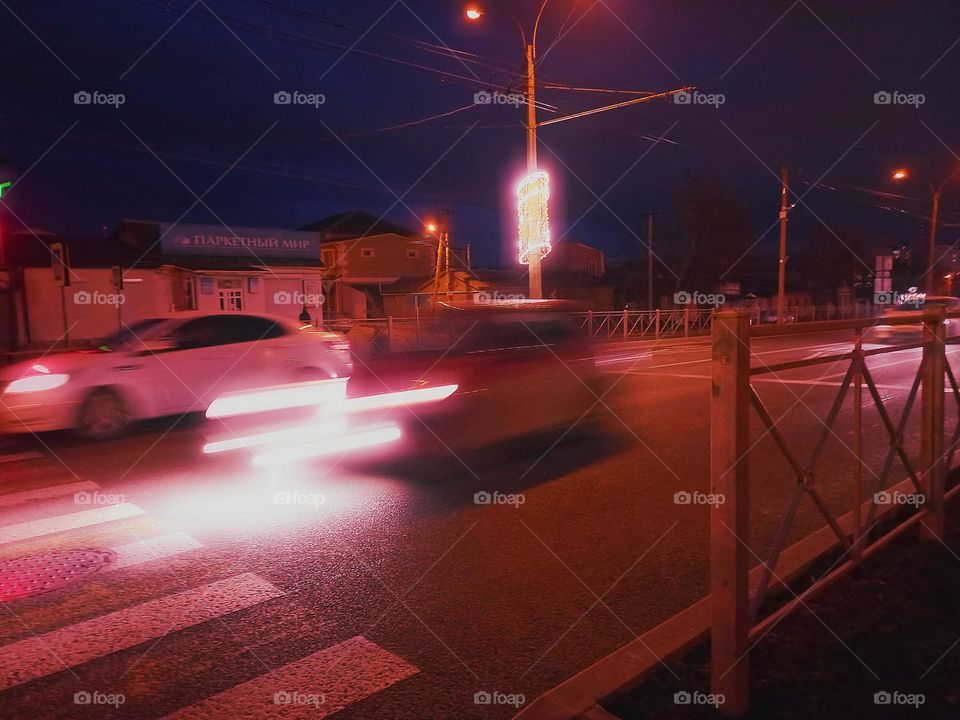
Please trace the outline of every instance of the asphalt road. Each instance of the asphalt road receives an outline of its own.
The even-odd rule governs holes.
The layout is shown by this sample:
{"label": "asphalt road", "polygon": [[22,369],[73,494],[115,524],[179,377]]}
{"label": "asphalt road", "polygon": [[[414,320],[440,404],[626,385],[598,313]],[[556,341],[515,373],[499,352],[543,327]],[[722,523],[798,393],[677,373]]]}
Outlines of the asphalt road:
{"label": "asphalt road", "polygon": [[[543,692],[707,594],[707,505],[678,503],[675,493],[708,491],[710,350],[705,340],[615,343],[599,349],[606,391],[593,424],[512,443],[459,461],[403,465],[305,462],[277,474],[252,467],[247,456],[203,456],[201,448],[207,429],[197,421],[173,427],[161,420],[124,439],[91,445],[57,435],[7,442],[0,449],[0,562],[75,549],[112,549],[112,564],[59,590],[4,602],[0,622],[0,698],[4,717],[57,718],[262,717],[415,718],[505,718]],[[838,361],[754,378],[756,388],[794,450],[805,459],[819,434],[847,367]],[[754,415],[751,460],[752,546],[759,558],[770,544],[793,488],[789,467]],[[849,398],[815,469],[814,480],[830,508],[839,514],[851,508],[853,467]],[[754,340],[753,366],[832,355],[849,347],[850,335],[834,333]],[[920,360],[919,349],[872,357],[868,362],[885,405],[899,419]],[[888,443],[879,415],[864,391],[865,480],[880,472]],[[795,540],[824,523],[808,501],[788,537]],[[918,454],[919,401],[907,425],[905,444],[912,457]],[[477,505],[473,498],[480,490],[516,496],[516,504]],[[907,476],[897,462],[886,484]]]}

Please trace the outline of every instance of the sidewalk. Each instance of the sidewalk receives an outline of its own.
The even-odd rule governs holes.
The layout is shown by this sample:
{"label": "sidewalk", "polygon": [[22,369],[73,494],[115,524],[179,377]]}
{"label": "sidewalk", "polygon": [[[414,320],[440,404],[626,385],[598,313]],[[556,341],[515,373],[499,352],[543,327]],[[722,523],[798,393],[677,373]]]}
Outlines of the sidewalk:
{"label": "sidewalk", "polygon": [[[960,718],[960,500],[947,503],[947,544],[921,542],[913,529],[866,561],[863,568],[847,575],[774,627],[751,653],[751,710],[744,718],[770,720],[847,720],[851,718]],[[668,664],[677,677],[662,669],[634,691],[603,704],[606,710],[622,720],[716,718],[721,716],[707,705],[681,704],[694,697],[702,701],[709,690],[709,650],[703,645],[685,657]]]}

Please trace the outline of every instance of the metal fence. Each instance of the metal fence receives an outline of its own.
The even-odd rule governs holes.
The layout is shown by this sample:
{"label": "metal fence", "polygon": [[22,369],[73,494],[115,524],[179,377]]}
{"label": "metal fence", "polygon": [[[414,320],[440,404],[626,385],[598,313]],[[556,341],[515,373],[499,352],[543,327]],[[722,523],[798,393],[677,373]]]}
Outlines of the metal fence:
{"label": "metal fence", "polygon": [[[945,310],[941,307],[884,319],[885,326],[922,325],[922,340],[864,349],[863,334],[877,321],[849,320],[819,322],[815,326],[751,327],[747,314],[729,310],[716,313],[713,328],[710,463],[710,492],[725,499],[710,508],[711,692],[723,698],[722,713],[736,716],[748,710],[749,650],[785,615],[803,605],[811,595],[818,592],[913,525],[920,525],[921,538],[943,539],[945,496],[945,479],[960,439],[960,389],[947,359],[945,344],[960,342],[960,337],[946,338]],[[811,450],[801,453],[798,439],[780,428],[758,392],[755,381],[763,376],[827,363],[845,366],[845,372]],[[790,468],[792,492],[754,585],[750,583],[750,558],[761,558],[750,546],[750,457],[757,443],[751,441],[751,410]],[[776,571],[790,531],[795,530],[798,508],[806,497],[813,505],[806,509],[819,513],[833,537],[830,547],[843,550],[827,574],[762,618],[760,614],[774,587],[785,584]],[[751,339],[759,336],[811,331],[849,330],[854,334],[848,352],[751,368]],[[839,474],[850,487],[850,511],[842,516],[823,499],[824,447],[830,436],[837,437],[837,425],[850,395],[853,399],[843,418],[852,434],[852,468]],[[865,360],[869,357],[923,348],[900,418],[895,420]],[[914,506],[879,503],[880,496],[889,494],[895,460],[906,470],[907,477],[896,486],[920,499]],[[920,397],[919,451],[915,457],[905,446],[905,431],[919,393]],[[863,432],[864,389],[877,410],[882,431]],[[865,480],[863,474],[869,443],[873,444],[870,457],[884,458],[880,472]],[[946,390],[958,412],[946,413]],[[836,475],[838,469],[834,463],[828,470]],[[766,470],[762,481],[771,481]]]}
{"label": "metal fence", "polygon": [[[713,309],[690,308],[644,311],[623,310],[617,311],[566,313],[578,328],[594,339],[687,337],[710,334]],[[435,319],[431,316],[415,317],[391,317],[335,320],[328,324],[329,329],[344,333],[350,338],[356,350],[362,354],[371,349],[412,350],[433,344],[437,331]],[[875,316],[879,311],[871,306],[855,306],[843,308],[832,306],[811,306],[791,310],[786,324],[802,323]],[[763,309],[742,310],[751,325],[763,325],[767,317]]]}

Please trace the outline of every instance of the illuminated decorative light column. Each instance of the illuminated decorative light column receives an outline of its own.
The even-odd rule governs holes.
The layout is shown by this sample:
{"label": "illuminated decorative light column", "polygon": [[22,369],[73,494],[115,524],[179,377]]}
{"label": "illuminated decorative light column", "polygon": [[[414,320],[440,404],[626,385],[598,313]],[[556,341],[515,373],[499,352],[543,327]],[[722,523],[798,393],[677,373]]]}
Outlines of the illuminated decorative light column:
{"label": "illuminated decorative light column", "polygon": [[545,171],[537,171],[529,174],[519,182],[516,189],[518,217],[519,263],[526,264],[538,261],[547,255],[551,249],[548,210],[549,190],[549,177]]}

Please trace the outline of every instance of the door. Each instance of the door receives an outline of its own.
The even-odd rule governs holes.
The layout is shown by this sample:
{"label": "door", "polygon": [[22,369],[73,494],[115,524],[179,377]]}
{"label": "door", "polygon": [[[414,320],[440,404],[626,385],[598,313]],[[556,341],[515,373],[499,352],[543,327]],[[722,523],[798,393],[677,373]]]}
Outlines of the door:
{"label": "door", "polygon": [[268,347],[283,330],[278,324],[266,318],[243,315],[211,315],[187,321],[175,328],[171,335],[172,345],[170,351],[158,354],[157,359],[164,367],[175,403],[167,412],[203,411],[217,397],[226,392],[249,389],[269,384],[271,379]]}

